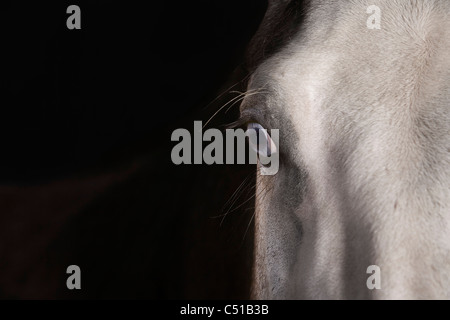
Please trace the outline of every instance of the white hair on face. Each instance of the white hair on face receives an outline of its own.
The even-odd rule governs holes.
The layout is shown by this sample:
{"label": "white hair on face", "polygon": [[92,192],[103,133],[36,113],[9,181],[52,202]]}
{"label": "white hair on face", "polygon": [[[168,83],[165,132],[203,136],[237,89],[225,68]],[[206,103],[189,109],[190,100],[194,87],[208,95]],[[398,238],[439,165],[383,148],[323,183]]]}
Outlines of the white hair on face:
{"label": "white hair on face", "polygon": [[[450,2],[442,0],[412,1],[400,0],[334,1],[312,0],[302,30],[278,52],[261,64],[252,77],[249,87],[254,89],[263,84],[273,93],[266,101],[264,108],[268,114],[284,114],[289,122],[278,122],[281,130],[292,131],[297,138],[285,141],[284,152],[292,164],[308,173],[306,192],[298,206],[289,208],[277,206],[281,199],[296,192],[286,175],[281,172],[272,178],[260,177],[259,187],[274,186],[273,191],[257,203],[254,297],[277,298],[450,298],[450,54]],[[373,264],[381,266],[383,289],[371,291],[366,287],[366,268]],[[367,16],[366,8],[372,5],[379,6],[382,16],[380,30],[367,29]],[[296,218],[302,224],[301,241],[291,225]]]}

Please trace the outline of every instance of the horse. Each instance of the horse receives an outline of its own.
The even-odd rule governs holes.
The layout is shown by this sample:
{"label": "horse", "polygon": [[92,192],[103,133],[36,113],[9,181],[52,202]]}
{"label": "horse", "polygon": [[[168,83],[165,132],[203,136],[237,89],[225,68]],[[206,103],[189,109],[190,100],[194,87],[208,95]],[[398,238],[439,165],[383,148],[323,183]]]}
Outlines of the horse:
{"label": "horse", "polygon": [[[326,1],[270,0],[264,20],[249,46],[247,64],[250,74],[247,88],[249,93],[240,106],[241,121],[246,125],[279,130],[280,167],[278,173],[272,176],[257,174],[252,289],[253,299],[450,299],[450,107],[450,2],[442,0],[346,0]],[[265,166],[259,162],[258,172]]]}

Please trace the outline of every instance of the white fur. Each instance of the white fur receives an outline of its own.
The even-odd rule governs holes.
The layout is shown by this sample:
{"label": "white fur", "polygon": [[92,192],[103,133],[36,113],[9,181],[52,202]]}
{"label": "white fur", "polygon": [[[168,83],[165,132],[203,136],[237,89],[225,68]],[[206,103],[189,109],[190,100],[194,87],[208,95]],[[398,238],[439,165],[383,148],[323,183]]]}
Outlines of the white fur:
{"label": "white fur", "polygon": [[[263,109],[269,114],[280,112],[292,121],[292,127],[286,127],[275,119],[268,126],[280,125],[280,130],[294,130],[295,143],[280,145],[281,151],[296,165],[307,172],[306,192],[297,208],[286,208],[278,205],[280,199],[295,192],[282,172],[273,177],[258,177],[258,191],[270,190],[256,200],[255,262],[253,294],[255,298],[354,299],[450,298],[450,0],[381,0],[359,1],[353,0],[313,1],[303,31],[296,36],[283,49],[260,65],[253,76],[249,88],[256,89],[264,84],[272,93]],[[382,11],[381,30],[368,30],[366,8],[376,4]],[[366,268],[377,264],[381,269],[381,290],[368,290]],[[302,227],[301,237],[292,225],[297,218]],[[242,109],[257,108],[247,98]],[[280,171],[287,170],[288,164],[281,163]]]}

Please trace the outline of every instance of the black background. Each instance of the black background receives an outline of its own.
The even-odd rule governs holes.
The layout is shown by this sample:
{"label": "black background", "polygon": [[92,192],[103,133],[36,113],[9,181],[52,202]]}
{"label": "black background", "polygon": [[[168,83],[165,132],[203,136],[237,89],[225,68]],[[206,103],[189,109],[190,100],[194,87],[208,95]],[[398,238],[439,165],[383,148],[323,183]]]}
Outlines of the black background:
{"label": "black background", "polygon": [[[194,120],[208,120],[221,105],[234,96],[227,94],[215,99],[233,85],[235,90],[244,90],[246,73],[242,65],[247,44],[257,29],[267,5],[263,0],[235,0],[124,2],[92,0],[72,2],[16,1],[2,4],[0,11],[0,28],[2,45],[0,123],[0,298],[145,298],[238,299],[247,297],[251,271],[252,221],[251,185],[254,168],[250,166],[174,166],[170,160],[171,132],[178,127],[192,130]],[[73,263],[82,268],[82,291],[67,291],[65,268]],[[82,30],[68,30],[66,8],[73,3],[81,7]],[[227,201],[244,180],[246,189],[235,203],[236,208],[224,220],[214,217],[222,215]],[[220,113],[210,125],[217,128],[232,121],[239,115],[237,106],[228,113]]]}

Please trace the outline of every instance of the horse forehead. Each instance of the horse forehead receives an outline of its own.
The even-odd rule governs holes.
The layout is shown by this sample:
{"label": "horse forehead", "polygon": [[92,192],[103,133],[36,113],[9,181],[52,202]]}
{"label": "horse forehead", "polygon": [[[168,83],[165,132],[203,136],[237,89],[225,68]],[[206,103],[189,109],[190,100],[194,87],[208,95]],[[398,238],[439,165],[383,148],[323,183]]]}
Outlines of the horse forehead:
{"label": "horse forehead", "polygon": [[[313,176],[317,178],[333,170],[347,170],[341,166],[353,167],[348,178],[353,178],[352,185],[360,190],[389,184],[388,179],[369,182],[360,177],[391,170],[389,177],[415,185],[413,172],[420,171],[426,181],[440,181],[445,184],[444,178],[449,176],[448,168],[450,144],[449,135],[450,112],[447,106],[450,101],[450,57],[447,53],[450,48],[450,25],[443,18],[442,12],[449,12],[450,4],[422,7],[417,13],[406,6],[401,10],[398,1],[391,5],[383,1],[378,1],[388,19],[382,20],[382,28],[378,30],[368,29],[366,25],[367,13],[362,2],[347,10],[343,10],[332,19],[318,19],[322,11],[336,10],[335,6],[323,6],[315,12],[311,9],[302,29],[280,50],[260,65],[253,76],[250,87],[269,87],[271,97],[261,102],[267,114],[282,115],[283,121],[274,122],[279,128],[296,133],[289,136],[296,139],[283,140],[284,145],[299,165],[306,165]],[[375,198],[384,190],[370,190]],[[395,172],[403,172],[411,175],[396,176]],[[422,199],[412,199],[412,205]],[[402,187],[400,181],[392,186]],[[417,163],[422,163],[424,167],[418,168]]]}
{"label": "horse forehead", "polygon": [[[284,46],[262,63],[253,75],[251,87],[271,87],[273,92],[288,101],[276,105],[288,113],[305,113],[317,106],[329,105],[341,108],[362,107],[361,105],[381,105],[413,103],[420,106],[420,98],[434,98],[441,104],[448,100],[448,88],[446,84],[450,78],[450,57],[447,53],[450,49],[450,24],[442,12],[449,12],[450,4],[421,6],[417,12],[406,6],[401,6],[395,1],[391,3],[378,0],[384,17],[381,30],[372,30],[366,27],[367,13],[363,1],[352,7],[342,4],[346,9],[337,10],[340,0],[331,5],[315,6],[311,4],[308,8],[308,16],[302,23],[301,29],[290,26],[297,31]],[[298,108],[298,104],[311,107],[307,110]]]}
{"label": "horse forehead", "polygon": [[[294,268],[303,274],[313,267],[312,274],[320,274],[325,265],[308,264],[309,252],[319,258],[339,263],[337,258],[347,259],[345,252],[360,252],[363,258],[354,264],[370,263],[366,254],[376,258],[386,274],[412,273],[419,267],[428,270],[425,262],[418,267],[412,266],[405,260],[405,269],[390,267],[390,260],[411,257],[410,252],[425,257],[422,261],[434,261],[434,254],[444,261],[430,244],[438,243],[447,248],[446,225],[450,225],[450,187],[450,110],[447,105],[450,101],[449,25],[445,18],[449,11],[450,2],[431,0],[427,2],[390,0],[350,1],[313,1],[323,5],[311,7],[301,29],[258,67],[251,80],[250,87],[269,87],[270,97],[259,101],[268,113],[283,114],[288,121],[278,122],[281,129],[289,128],[296,132],[296,140],[280,140],[289,156],[295,156],[299,168],[303,166],[307,172],[305,200],[293,211],[300,212],[303,231],[303,243],[318,244],[314,248],[310,246],[305,257]],[[292,232],[272,216],[290,219],[290,215],[282,215],[287,206],[277,208],[276,197],[289,198],[295,195],[287,188],[293,186],[284,181],[276,185],[281,190],[268,201],[258,197],[258,210],[270,214],[257,216],[259,225],[270,224],[269,232],[278,225],[286,239]],[[367,28],[367,7],[373,4],[380,5],[383,17],[380,31]],[[277,180],[294,180],[286,168],[278,173]],[[288,248],[285,259],[288,264],[299,251]],[[390,244],[402,239],[405,244],[400,250]],[[276,243],[277,237],[268,232],[267,241]],[[274,254],[284,251],[275,246]],[[336,10],[341,3],[345,10]],[[345,239],[357,239],[351,244]]]}

